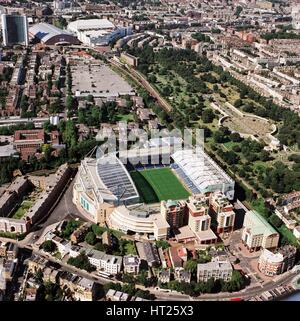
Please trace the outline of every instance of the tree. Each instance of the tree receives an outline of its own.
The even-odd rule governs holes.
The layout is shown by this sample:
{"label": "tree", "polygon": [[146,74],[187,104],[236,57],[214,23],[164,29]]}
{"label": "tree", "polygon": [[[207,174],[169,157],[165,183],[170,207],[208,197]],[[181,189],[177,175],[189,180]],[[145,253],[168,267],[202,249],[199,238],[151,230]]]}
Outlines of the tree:
{"label": "tree", "polygon": [[240,142],[242,139],[240,135],[241,134],[234,132],[236,133],[231,133],[229,137],[231,141],[236,142]]}
{"label": "tree", "polygon": [[269,217],[269,221],[274,227],[278,228],[283,224],[282,220],[275,214],[273,214]]}
{"label": "tree", "polygon": [[215,115],[212,109],[205,109],[202,113],[202,121],[205,123],[211,123],[215,117]]}
{"label": "tree", "polygon": [[165,240],[159,240],[155,242],[155,245],[159,248],[161,247],[162,249],[166,249],[170,247],[170,244]]}
{"label": "tree", "polygon": [[185,269],[188,271],[193,273],[197,271],[197,265],[199,263],[195,260],[189,260],[186,262]]}
{"label": "tree", "polygon": [[94,245],[96,242],[96,238],[95,234],[91,231],[87,233],[85,237],[85,242],[86,242],[91,245]]}
{"label": "tree", "polygon": [[42,249],[47,252],[51,252],[50,253],[54,252],[57,248],[56,244],[51,240],[47,240],[43,242],[42,245]]}
{"label": "tree", "polygon": [[87,256],[84,252],[82,252],[76,257],[75,258],[71,257],[68,259],[67,263],[76,267],[80,269],[86,270],[87,272],[91,272],[95,270],[95,266],[91,265]]}
{"label": "tree", "polygon": [[93,233],[98,236],[101,236],[107,229],[104,227],[102,227],[96,224],[92,224],[91,228]]}

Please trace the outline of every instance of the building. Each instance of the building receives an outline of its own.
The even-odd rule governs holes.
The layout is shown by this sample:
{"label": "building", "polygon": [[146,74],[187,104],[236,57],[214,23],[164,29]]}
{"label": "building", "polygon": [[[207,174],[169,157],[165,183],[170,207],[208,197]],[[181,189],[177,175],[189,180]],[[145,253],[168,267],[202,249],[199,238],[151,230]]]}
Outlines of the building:
{"label": "building", "polygon": [[138,65],[139,58],[136,57],[127,53],[122,52],[120,56],[121,60],[123,60],[129,65],[133,67],[137,67]]}
{"label": "building", "polygon": [[128,35],[132,33],[132,27],[117,27],[110,21],[106,19],[86,19],[84,20],[78,20],[70,22],[67,27],[67,30],[76,35],[79,40],[83,43],[89,46],[106,46],[118,39]]}
{"label": "building", "polygon": [[198,264],[197,267],[197,281],[200,282],[206,282],[211,278],[215,279],[213,280],[221,279],[227,282],[231,280],[233,269],[229,261],[217,261],[213,262],[209,262],[204,264]]}
{"label": "building", "polygon": [[278,248],[279,239],[279,235],[273,227],[267,222],[265,220],[260,214],[255,211],[248,211],[245,215],[244,221],[244,225],[242,233],[242,243],[247,247],[250,252],[255,251],[261,248],[270,250]]}
{"label": "building", "polygon": [[109,289],[106,294],[106,300],[109,301],[128,301],[129,297],[130,296],[126,293],[118,291],[111,289]]}
{"label": "building", "polygon": [[28,27],[28,21],[26,16],[24,15],[12,15],[2,14],[1,18],[2,20],[2,29],[3,45],[5,46],[18,45],[23,45],[28,46],[29,44]]}
{"label": "building", "polygon": [[5,192],[1,195],[0,200],[0,216],[3,217],[8,217],[11,212],[15,209],[22,200],[25,195],[29,193],[32,189],[32,185],[30,181],[29,181],[27,177],[21,176],[23,177],[18,177],[6,188]]}
{"label": "building", "polygon": [[53,25],[46,23],[39,23],[29,28],[29,33],[30,37],[40,42],[45,45],[69,45],[80,44],[79,40],[73,35],[72,34]]}
{"label": "building", "polygon": [[293,234],[299,241],[300,239],[300,226],[299,225],[297,226],[293,229]]}
{"label": "building", "polygon": [[184,225],[185,207],[185,202],[181,201],[177,201],[170,200],[166,201],[161,201],[161,214],[169,224],[171,229],[177,229],[183,226]]}
{"label": "building", "polygon": [[272,276],[276,275],[281,274],[289,270],[294,266],[296,257],[297,249],[292,246],[288,245],[278,249],[277,251],[273,253],[266,249],[263,250],[259,258],[258,265],[259,270],[264,274],[268,276]]}
{"label": "building", "polygon": [[141,261],[139,257],[135,255],[126,255],[128,256],[124,256],[123,259],[124,273],[133,274],[137,275],[139,273],[140,265]]}
{"label": "building", "polygon": [[220,191],[231,201],[234,197],[234,189],[235,183],[203,150],[197,149],[197,151],[191,150],[176,151],[172,156],[174,163],[172,167],[180,178],[191,191],[193,194],[204,193],[204,194],[213,192]]}
{"label": "building", "polygon": [[183,264],[183,260],[182,259],[179,255],[178,248],[176,247],[169,247],[168,252],[169,256],[172,266],[174,269],[179,268],[181,268]]}
{"label": "building", "polygon": [[155,245],[149,242],[137,242],[136,245],[137,251],[140,258],[146,262],[150,267],[154,267],[159,265],[160,263],[160,259],[157,248]]}
{"label": "building", "polygon": [[295,3],[295,4],[292,5],[292,13],[291,11],[292,18],[292,22],[293,28],[299,30],[300,28],[300,4]]}
{"label": "building", "polygon": [[157,240],[162,239],[166,239],[169,234],[169,225],[162,215],[159,212],[143,207],[143,205],[134,205],[128,206],[122,205],[115,208],[112,212],[107,218],[106,222],[110,228],[119,230],[125,233],[131,232],[143,234],[147,235],[149,238],[153,238]]}
{"label": "building", "polygon": [[86,251],[86,255],[88,256],[89,262],[97,268],[97,270],[102,270],[107,273],[112,274],[117,274],[121,271],[122,267],[122,259],[124,259],[120,256],[110,255],[103,252],[91,249],[91,250]]}
{"label": "building", "polygon": [[191,281],[191,273],[192,272],[186,271],[183,269],[176,269],[174,274],[175,278],[176,281],[181,282],[190,283]]}
{"label": "building", "polygon": [[44,130],[38,129],[34,129],[30,130],[16,130],[14,134],[14,140],[13,144],[15,148],[20,154],[22,160],[24,160],[28,161],[29,157],[35,155],[35,154],[42,146],[45,142],[45,135]]}
{"label": "building", "polygon": [[215,192],[210,195],[210,211],[211,215],[216,222],[217,224],[216,228],[216,232],[219,233],[232,232],[234,228],[235,218],[235,213],[233,209],[233,206],[228,200],[223,193],[219,192]]}
{"label": "building", "polygon": [[76,286],[74,292],[74,298],[78,301],[93,301],[95,294],[95,283],[89,279],[82,277],[76,284]]}
{"label": "building", "polygon": [[159,272],[158,277],[158,281],[162,284],[164,284],[170,282],[171,278],[171,274],[169,269],[167,270],[163,270]]}
{"label": "building", "polygon": [[[207,197],[203,194],[195,194],[197,195],[190,196],[187,202],[188,218],[188,226],[192,232],[194,232],[196,238],[198,243],[205,245],[215,244],[217,241],[217,237],[211,229],[211,217],[208,213],[209,208],[207,203],[208,201]],[[189,233],[186,234],[189,235]]]}
{"label": "building", "polygon": [[86,158],[82,161],[78,171],[73,189],[73,203],[82,211],[83,211],[90,220],[96,223],[101,221],[105,221],[108,216],[112,211],[115,206],[126,204],[133,204],[139,202],[139,195],[134,183],[125,167],[117,157],[112,155],[107,155],[100,158]]}

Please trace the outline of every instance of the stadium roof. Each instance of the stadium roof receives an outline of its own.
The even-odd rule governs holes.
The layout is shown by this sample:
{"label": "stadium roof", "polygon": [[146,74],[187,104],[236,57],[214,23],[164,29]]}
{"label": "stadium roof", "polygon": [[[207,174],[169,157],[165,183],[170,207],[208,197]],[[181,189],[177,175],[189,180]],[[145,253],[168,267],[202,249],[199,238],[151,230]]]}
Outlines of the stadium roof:
{"label": "stadium roof", "polygon": [[113,23],[106,19],[89,19],[85,20],[77,20],[69,23],[68,25],[68,29],[75,32],[76,31],[98,30],[103,29],[114,29],[115,27],[115,25]]}
{"label": "stadium roof", "polygon": [[[190,181],[194,192],[198,190],[203,193],[207,192],[211,192],[218,188],[222,190],[224,187],[224,185],[228,185],[229,189],[234,187],[234,181],[202,150],[198,150],[197,153],[191,149],[189,150],[184,150],[175,152],[172,156],[174,161],[181,171],[180,176],[185,175],[188,181]],[[176,170],[176,166],[172,167]]]}
{"label": "stadium roof", "polygon": [[45,43],[49,41],[50,39],[54,37],[66,35],[67,36],[74,37],[71,33],[61,29],[53,25],[46,23],[38,23],[29,28],[29,33],[41,41]]}
{"label": "stadium roof", "polygon": [[93,198],[96,198],[100,202],[106,201],[108,202],[123,201],[140,198],[138,192],[130,176],[125,167],[117,157],[113,155],[107,155],[98,159],[92,158],[86,158],[82,161],[79,173],[82,186],[84,187],[85,192]]}

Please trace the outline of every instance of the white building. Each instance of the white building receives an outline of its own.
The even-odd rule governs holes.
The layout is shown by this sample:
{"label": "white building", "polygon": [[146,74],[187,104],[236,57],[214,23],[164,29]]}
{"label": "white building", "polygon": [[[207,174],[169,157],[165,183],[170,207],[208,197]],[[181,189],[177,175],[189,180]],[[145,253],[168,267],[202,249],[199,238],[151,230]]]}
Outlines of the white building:
{"label": "white building", "polygon": [[112,42],[117,39],[131,34],[133,29],[130,27],[119,27],[115,26],[112,22],[106,19],[89,19],[87,20],[77,20],[69,23],[67,29],[71,32],[77,35],[78,39],[83,43],[90,46],[94,46],[99,45],[99,46],[108,45]]}
{"label": "white building", "polygon": [[128,256],[124,256],[123,262],[124,268],[124,273],[132,274],[136,274],[135,275],[139,273],[140,265],[141,261],[139,257],[135,255],[126,255]]}
{"label": "white building", "polygon": [[245,214],[244,223],[244,227],[242,233],[242,241],[245,246],[251,251],[259,250],[261,248],[272,249],[276,249],[278,245],[279,241],[279,234],[260,214],[255,211],[249,211]]}
{"label": "white building", "polygon": [[198,264],[197,267],[197,278],[198,282],[206,282],[211,278],[215,279],[213,280],[221,279],[227,282],[230,281],[232,275],[233,269],[229,261],[216,261],[214,262],[210,262],[203,264]]}
{"label": "white building", "polygon": [[291,13],[293,21],[293,27],[294,29],[298,29],[299,31],[300,27],[300,4],[293,4],[292,7],[292,13]]}
{"label": "white building", "polygon": [[141,208],[141,206],[136,205],[129,206],[127,207],[123,205],[115,208],[112,212],[107,219],[107,223],[110,228],[119,230],[125,233],[129,232],[129,231],[137,233],[150,234],[156,239],[166,239],[168,235],[170,226],[160,213],[156,211],[150,212],[152,211]]}

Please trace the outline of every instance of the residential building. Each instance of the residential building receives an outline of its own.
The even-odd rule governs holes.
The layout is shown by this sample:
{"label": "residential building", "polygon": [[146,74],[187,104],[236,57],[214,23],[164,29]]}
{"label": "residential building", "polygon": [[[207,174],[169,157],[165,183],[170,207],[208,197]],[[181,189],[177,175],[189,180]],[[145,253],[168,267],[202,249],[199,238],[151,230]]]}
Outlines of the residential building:
{"label": "residential building", "polygon": [[190,283],[191,281],[191,272],[187,271],[186,271],[183,269],[176,269],[174,275],[176,281],[181,282]]}
{"label": "residential building", "polygon": [[106,300],[109,301],[128,301],[129,297],[130,296],[126,293],[118,291],[111,289],[109,289],[106,294]]}
{"label": "residential building", "polygon": [[20,154],[22,160],[24,160],[28,161],[29,157],[34,155],[41,147],[45,142],[45,135],[44,130],[37,129],[34,129],[30,130],[19,130],[15,131],[14,136],[14,143],[13,143],[15,148]]}
{"label": "residential building", "polygon": [[185,209],[185,202],[181,201],[177,201],[170,200],[166,201],[161,201],[161,214],[169,224],[171,229],[177,229],[183,226],[184,221]]}
{"label": "residential building", "polygon": [[244,221],[244,225],[242,233],[242,243],[246,246],[249,251],[255,251],[261,248],[270,250],[278,248],[279,238],[279,234],[260,214],[255,211],[248,211],[245,215]]}
{"label": "residential building", "polygon": [[137,275],[139,273],[140,265],[141,261],[139,257],[135,255],[128,255],[123,257],[124,273],[133,274]]}
{"label": "residential building", "polygon": [[137,242],[136,245],[137,250],[138,254],[141,259],[142,260],[146,261],[149,266],[152,267],[158,266],[160,264],[160,260],[159,256],[158,251],[155,245],[149,242]]}
{"label": "residential building", "polygon": [[235,218],[235,213],[233,209],[233,205],[231,204],[223,193],[219,192],[215,192],[210,195],[210,213],[217,224],[216,228],[216,232],[219,233],[232,232],[234,228]]}
{"label": "residential building", "polygon": [[207,282],[211,277],[215,280],[217,279],[221,279],[225,281],[230,281],[232,275],[233,269],[229,261],[216,261],[214,262],[210,262],[202,264],[198,264],[197,267],[197,278],[198,282]]}
{"label": "residential building", "polygon": [[158,277],[158,281],[162,284],[164,284],[170,282],[171,278],[171,274],[169,269],[167,270],[163,270],[159,272]]}
{"label": "residential building", "polygon": [[297,250],[294,246],[287,245],[281,248],[280,248],[274,253],[266,249],[263,250],[259,258],[258,265],[259,270],[264,274],[268,276],[272,276],[284,273],[285,271],[289,270],[294,266],[296,257]]}

